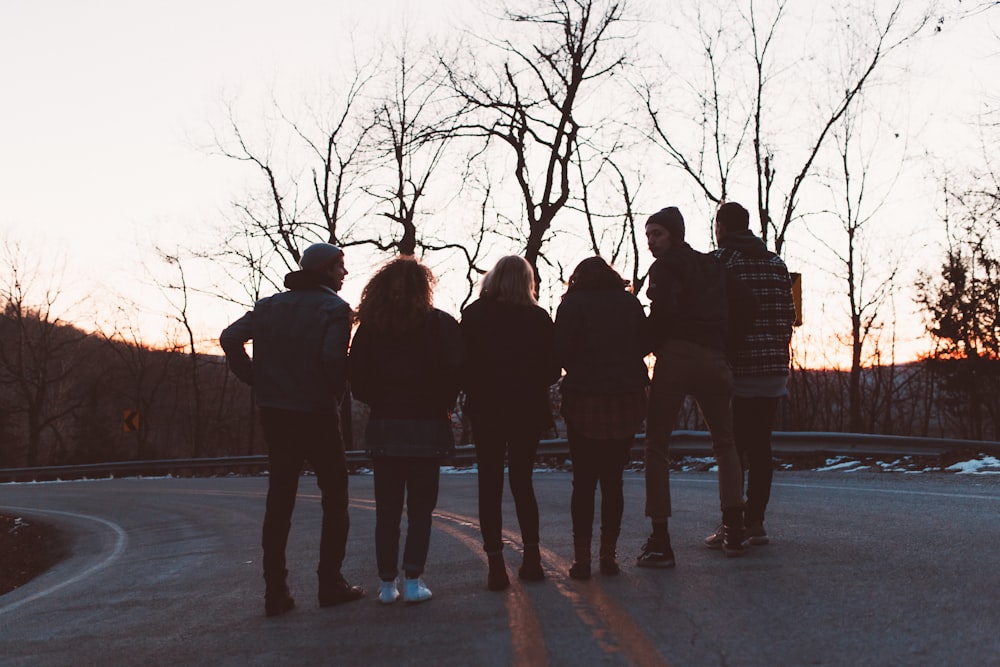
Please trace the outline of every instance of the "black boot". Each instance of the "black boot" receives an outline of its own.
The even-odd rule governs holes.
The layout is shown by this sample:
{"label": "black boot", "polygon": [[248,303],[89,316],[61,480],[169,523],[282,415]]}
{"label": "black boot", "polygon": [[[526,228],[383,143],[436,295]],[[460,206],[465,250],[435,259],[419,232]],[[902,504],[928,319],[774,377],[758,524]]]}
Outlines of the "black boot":
{"label": "black boot", "polygon": [[518,573],[519,577],[524,580],[531,581],[542,581],[544,578],[544,573],[541,562],[540,549],[538,544],[523,544],[523,560]]}
{"label": "black boot", "polygon": [[569,570],[569,575],[572,579],[581,580],[589,580],[591,577],[591,538],[578,538],[574,537],[574,562]]}
{"label": "black boot", "polygon": [[489,570],[487,586],[489,591],[502,591],[509,587],[509,580],[502,551],[492,553],[487,553]]}
{"label": "black boot", "polygon": [[611,576],[620,574],[620,568],[617,559],[616,549],[617,545],[617,536],[613,537],[602,534],[599,555],[599,567],[602,575]]}
{"label": "black boot", "polygon": [[265,581],[265,613],[267,617],[273,617],[287,612],[294,608],[295,601],[291,596],[287,584],[287,569],[277,573],[265,573],[264,577]]}
{"label": "black boot", "polygon": [[340,573],[333,575],[327,575],[319,574],[318,602],[321,609],[362,599],[366,594],[362,586],[349,584]]}
{"label": "black boot", "polygon": [[743,510],[742,506],[738,507],[728,508],[723,509],[723,537],[722,550],[727,557],[735,557],[742,556],[746,550],[745,541],[745,534]]}

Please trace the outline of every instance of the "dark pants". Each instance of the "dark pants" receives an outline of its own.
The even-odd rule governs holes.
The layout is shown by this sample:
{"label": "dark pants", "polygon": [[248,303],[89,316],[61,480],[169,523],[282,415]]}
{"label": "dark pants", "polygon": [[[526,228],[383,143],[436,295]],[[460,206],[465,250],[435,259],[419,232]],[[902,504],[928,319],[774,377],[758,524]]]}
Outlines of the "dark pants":
{"label": "dark pants", "polygon": [[743,506],[743,474],[734,439],[731,406],[733,383],[731,371],[722,351],[684,340],[668,340],[658,348],[648,407],[645,454],[646,458],[646,515],[655,521],[668,519],[672,512],[669,481],[669,438],[686,398],[689,394],[695,399],[712,437],[712,449],[717,462],[720,505],[723,510]]}
{"label": "dark pants", "polygon": [[532,482],[533,468],[538,446],[537,429],[515,428],[505,433],[501,428],[475,430],[475,447],[477,456],[480,524],[484,549],[488,554],[502,551],[502,506],[505,456],[507,461],[509,485],[514,501],[523,544],[539,544],[539,512]]}
{"label": "dark pants", "polygon": [[595,493],[598,483],[601,489],[601,541],[612,543],[619,535],[624,506],[623,489],[623,471],[630,458],[632,436],[615,439],[593,439],[582,436],[570,426],[568,433],[570,455],[573,463],[573,489],[571,499],[571,511],[574,542],[589,542],[592,538]]}
{"label": "dark pants", "polygon": [[385,581],[391,581],[397,577],[399,566],[400,525],[405,500],[407,514],[407,528],[402,567],[407,577],[414,578],[423,573],[429,549],[433,511],[436,506],[439,488],[440,463],[437,458],[391,457],[375,457],[374,462],[374,492],[376,504],[375,548],[379,578]]}
{"label": "dark pants", "polygon": [[773,423],[779,401],[777,397],[733,397],[733,423],[736,446],[742,461],[743,469],[747,471],[746,504],[746,523],[763,522],[766,508],[769,500],[773,474],[771,439]]}
{"label": "dark pants", "polygon": [[261,407],[259,413],[269,459],[269,482],[262,536],[264,577],[268,582],[283,582],[286,570],[285,553],[299,479],[304,464],[307,460],[313,467],[321,493],[322,522],[318,573],[321,581],[339,579],[350,524],[348,510],[348,471],[337,413],[322,415]]}

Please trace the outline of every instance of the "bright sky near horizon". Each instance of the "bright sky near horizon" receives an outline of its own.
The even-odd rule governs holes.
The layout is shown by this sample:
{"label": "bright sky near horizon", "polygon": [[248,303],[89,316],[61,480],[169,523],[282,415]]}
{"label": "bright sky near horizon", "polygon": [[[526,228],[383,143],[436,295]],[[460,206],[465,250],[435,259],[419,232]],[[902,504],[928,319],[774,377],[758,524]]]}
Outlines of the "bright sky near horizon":
{"label": "bright sky near horizon", "polygon": [[[5,0],[0,7],[0,89],[3,95],[0,140],[0,233],[15,241],[47,271],[62,265],[62,284],[70,302],[83,294],[126,295],[161,313],[168,309],[147,283],[145,265],[155,263],[152,247],[178,247],[228,213],[229,204],[245,190],[245,172],[205,150],[213,126],[223,121],[221,101],[232,95],[264,95],[273,87],[296,89],[326,78],[331,63],[351,49],[342,37],[349,32],[359,41],[386,34],[404,18],[426,25],[442,25],[466,8],[462,0],[411,3],[404,0],[369,0],[365,2],[290,0],[278,4],[261,0],[181,0],[165,5],[119,0],[74,1]],[[997,12],[945,33],[913,67],[914,95],[926,119],[927,145],[952,158],[979,151],[969,124],[992,90],[994,103],[1000,93],[995,82],[998,61]],[[926,208],[938,205],[933,197],[913,183],[912,205]],[[356,266],[344,290],[358,294],[367,275]],[[206,337],[219,330],[218,307],[203,316]],[[162,337],[162,329],[143,333],[148,341]],[[925,264],[936,267],[939,256],[931,254]],[[942,242],[928,236],[927,245]]]}

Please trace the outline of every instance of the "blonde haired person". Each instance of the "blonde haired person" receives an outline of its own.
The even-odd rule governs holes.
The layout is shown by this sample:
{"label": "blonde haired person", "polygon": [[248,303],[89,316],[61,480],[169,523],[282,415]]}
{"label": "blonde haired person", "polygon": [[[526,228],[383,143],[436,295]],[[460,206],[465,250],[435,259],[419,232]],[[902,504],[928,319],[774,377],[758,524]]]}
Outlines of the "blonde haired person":
{"label": "blonde haired person", "polygon": [[512,255],[501,258],[482,280],[479,299],[468,306],[463,313],[461,328],[467,355],[464,386],[467,392],[466,409],[472,423],[478,466],[480,528],[489,562],[487,589],[497,591],[508,588],[509,582],[502,550],[502,505],[505,457],[523,545],[523,558],[518,575],[524,580],[537,581],[545,579],[540,557],[538,508],[532,484],[532,473],[540,435],[552,422],[548,389],[559,377],[560,369],[555,361],[552,347],[554,325],[548,313],[537,304],[534,271],[524,258]]}

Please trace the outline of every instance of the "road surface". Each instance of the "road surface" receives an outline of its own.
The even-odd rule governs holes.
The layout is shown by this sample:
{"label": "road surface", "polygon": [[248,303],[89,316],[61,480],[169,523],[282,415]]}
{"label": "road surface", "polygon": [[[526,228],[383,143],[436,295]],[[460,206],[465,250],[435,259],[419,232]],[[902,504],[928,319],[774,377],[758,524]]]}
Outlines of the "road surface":
{"label": "road surface", "polygon": [[0,598],[0,663],[7,665],[583,665],[1000,665],[1000,475],[777,472],[768,526],[773,542],[735,560],[701,547],[701,538],[713,530],[718,519],[716,483],[711,473],[675,473],[672,479],[675,513],[670,525],[678,567],[665,571],[637,569],[632,561],[646,536],[642,474],[626,473],[626,514],[620,546],[623,575],[576,582],[566,575],[573,554],[568,505],[572,478],[565,472],[538,472],[535,477],[541,511],[545,583],[517,581],[519,537],[509,496],[505,508],[511,588],[502,594],[486,591],[486,569],[476,522],[476,475],[444,474],[425,580],[436,596],[426,604],[381,606],[375,602],[374,511],[371,476],[351,476],[352,527],[344,573],[370,591],[365,601],[319,610],[315,597],[315,561],[318,551],[319,501],[313,477],[303,478],[289,546],[290,585],[298,604],[293,612],[270,620],[263,615],[259,533],[267,481],[264,477],[135,479],[0,485],[0,511],[55,523],[73,534],[73,556],[28,584]]}

